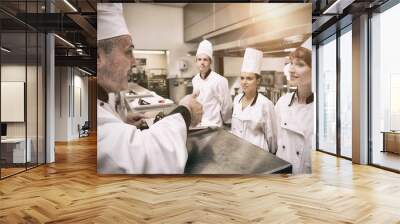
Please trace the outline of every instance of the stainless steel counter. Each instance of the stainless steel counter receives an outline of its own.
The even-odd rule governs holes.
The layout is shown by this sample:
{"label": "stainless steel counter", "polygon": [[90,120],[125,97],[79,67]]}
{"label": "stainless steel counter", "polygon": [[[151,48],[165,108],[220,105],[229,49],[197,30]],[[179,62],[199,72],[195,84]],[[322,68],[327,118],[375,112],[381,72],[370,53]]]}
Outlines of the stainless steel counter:
{"label": "stainless steel counter", "polygon": [[[138,94],[145,94],[150,92],[151,91],[135,83],[131,83],[133,82],[129,83],[128,84],[128,89],[133,91],[137,93]],[[126,92],[128,92],[127,90]]]}
{"label": "stainless steel counter", "polygon": [[284,173],[291,173],[292,169],[291,164],[260,148],[236,136],[221,128],[219,128],[214,130],[210,129],[192,132],[188,134],[187,146],[188,150],[188,160],[185,169],[185,174],[261,174]]}
{"label": "stainless steel counter", "polygon": [[[234,135],[229,132],[230,127],[223,127],[223,128],[199,130],[189,132],[187,141],[188,159],[185,169],[185,174],[260,174],[283,173],[292,173],[292,168],[291,164]],[[168,115],[177,105],[174,104],[168,107],[160,108],[148,108],[142,111],[154,115],[161,111]],[[136,85],[129,86],[136,92],[144,92],[149,90]]]}

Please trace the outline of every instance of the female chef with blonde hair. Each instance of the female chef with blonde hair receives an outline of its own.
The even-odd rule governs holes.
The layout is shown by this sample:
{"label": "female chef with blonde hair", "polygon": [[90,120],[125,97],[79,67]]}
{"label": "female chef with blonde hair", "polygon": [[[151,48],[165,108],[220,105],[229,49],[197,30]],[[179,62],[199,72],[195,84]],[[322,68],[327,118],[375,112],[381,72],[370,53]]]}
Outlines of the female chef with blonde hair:
{"label": "female chef with blonde hair", "polygon": [[274,109],[274,105],[268,98],[257,92],[258,86],[260,85],[261,79],[260,72],[262,63],[263,53],[260,51],[250,48],[246,48],[244,56],[244,60],[242,66],[240,79],[240,83],[243,93],[237,95],[234,100],[231,128],[232,133],[260,147],[264,150],[274,153],[276,152],[276,127]]}
{"label": "female chef with blonde hair", "polygon": [[277,133],[278,149],[276,155],[281,158],[292,164],[292,168],[293,174],[311,173],[311,156],[310,152],[312,147],[314,116],[314,110],[311,73],[311,51],[303,47],[299,47],[290,54],[289,80],[289,84],[297,87],[296,91],[292,93],[288,93],[279,99],[275,107],[275,111],[277,116]]}

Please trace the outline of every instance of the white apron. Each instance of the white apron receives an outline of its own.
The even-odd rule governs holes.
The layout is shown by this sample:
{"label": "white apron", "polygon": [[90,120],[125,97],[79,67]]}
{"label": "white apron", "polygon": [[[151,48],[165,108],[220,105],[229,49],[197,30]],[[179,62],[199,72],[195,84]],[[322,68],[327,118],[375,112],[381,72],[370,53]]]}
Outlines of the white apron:
{"label": "white apron", "polygon": [[277,156],[292,164],[293,170],[293,174],[311,173],[311,157],[312,143],[314,135],[314,103],[304,104],[299,104],[295,99],[293,104],[289,106],[294,93],[288,93],[279,99],[275,107],[275,111],[277,116],[278,128],[277,136],[278,144]]}
{"label": "white apron", "polygon": [[200,95],[196,98],[203,107],[203,115],[202,120],[199,126],[221,126],[225,123],[230,123],[231,118],[232,114],[232,101],[228,85],[227,79],[220,75],[212,71],[211,72],[204,81],[198,73],[192,80],[193,88],[193,92],[199,91]]}
{"label": "white apron", "polygon": [[242,110],[241,99],[243,97],[243,93],[236,96],[234,100],[234,106],[232,118],[232,124],[231,129],[232,133],[239,137],[272,153],[276,152],[276,122],[274,107],[273,103],[266,97],[259,93],[258,94],[253,105],[249,105]]}
{"label": "white apron", "polygon": [[98,100],[97,105],[98,122],[97,139],[97,157],[98,161],[97,166],[98,172],[102,174],[114,173],[137,174],[183,174],[187,159],[187,153],[186,144],[187,132],[185,123],[181,114],[175,114],[168,116],[154,124],[148,129],[143,131],[130,124],[124,123],[115,110],[113,105]]}

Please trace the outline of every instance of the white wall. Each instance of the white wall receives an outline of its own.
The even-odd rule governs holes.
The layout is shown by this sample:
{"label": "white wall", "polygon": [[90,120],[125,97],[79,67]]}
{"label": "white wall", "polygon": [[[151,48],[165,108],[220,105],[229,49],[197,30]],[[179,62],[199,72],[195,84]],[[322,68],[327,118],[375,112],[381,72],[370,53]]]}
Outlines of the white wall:
{"label": "white wall", "polygon": [[[16,65],[9,64],[11,65],[2,65],[1,68],[1,80],[4,81],[19,81],[23,82],[27,81],[25,79],[26,69],[25,65],[21,65],[15,64]],[[25,137],[25,122],[10,122],[12,123],[7,123],[7,136],[10,137]],[[33,68],[28,66],[27,70],[31,70]],[[1,108],[1,110],[7,109],[5,108]]]}
{"label": "white wall", "polygon": [[68,105],[69,107],[68,100],[69,100],[68,91],[69,82],[68,69],[67,67],[56,67],[55,70],[55,141],[68,141],[68,125],[67,123],[69,114],[68,113]]}
{"label": "white wall", "polygon": [[[241,57],[224,57],[224,76],[232,77],[233,76],[239,76],[240,74],[243,58]],[[266,58],[263,58],[263,62],[261,70],[264,71],[278,71],[283,72],[284,62],[285,64],[285,58],[283,57],[275,58],[270,57]]]}
{"label": "white wall", "polygon": [[[25,134],[30,140],[32,161],[36,161],[36,157],[38,152],[39,163],[43,163],[44,159],[45,141],[44,136],[45,132],[44,127],[45,124],[44,109],[45,92],[43,78],[44,80],[44,75],[40,66],[33,66],[29,65],[27,66],[19,64],[3,64],[1,67],[1,75],[2,81],[21,82],[25,82],[26,88],[26,106],[22,107],[22,112],[26,112],[26,120],[23,122],[7,122],[7,137],[25,137]],[[1,108],[1,110],[10,110],[10,108]],[[2,97],[8,97],[3,95],[2,95]],[[13,112],[12,110],[7,112]]]}
{"label": "white wall", "polygon": [[[82,73],[78,70],[70,67],[56,67],[55,72],[56,83],[55,84],[56,88],[55,95],[55,127],[56,125],[55,141],[67,141],[79,138],[78,137],[78,124],[83,125],[88,119],[88,81],[87,77],[81,77]],[[82,117],[76,105],[76,99],[77,89],[80,89]]]}
{"label": "white wall", "polygon": [[145,58],[146,60],[146,66],[143,67],[146,69],[152,69],[156,68],[158,69],[160,68],[167,69],[168,65],[167,62],[167,58],[166,54],[149,54],[135,53],[135,58]]}
{"label": "white wall", "polygon": [[[13,81],[24,82],[26,83],[25,77],[26,75],[26,71],[30,74],[36,74],[36,68],[32,66],[28,66],[15,64],[11,64],[7,65],[2,65],[1,68],[1,81]],[[7,129],[7,136],[10,137],[25,137],[25,130],[26,122],[8,122]],[[28,121],[29,121],[33,120],[30,114],[28,114]],[[28,92],[27,96],[31,98],[33,97],[33,93],[29,94]],[[1,108],[1,110],[5,110],[8,108]],[[32,101],[32,99],[28,100],[27,98],[28,102]],[[31,125],[28,126],[31,127]]]}
{"label": "white wall", "polygon": [[[75,106],[75,111],[71,126],[72,128],[71,132],[72,138],[79,138],[79,134],[77,128],[78,124],[83,125],[85,121],[88,121],[88,79],[89,78],[78,75],[82,73],[77,74],[77,70],[75,70],[74,81],[75,90],[76,92],[76,87],[80,88],[81,93],[80,101],[81,99],[81,115]],[[77,101],[77,97],[73,96],[75,101],[76,99]],[[79,103],[80,102],[76,102],[75,105]],[[74,95],[78,93],[74,92]]]}
{"label": "white wall", "polygon": [[[25,67],[25,65],[20,65],[16,64],[14,65],[2,65],[1,68],[1,81],[13,81],[24,82],[26,83],[25,77],[26,73],[26,69],[28,70],[28,74],[30,74],[29,70],[30,71],[32,71],[33,67],[31,66]],[[7,131],[7,135],[10,137],[24,137],[25,135],[25,123],[23,122],[10,122],[12,123],[8,123]],[[1,110],[5,110],[8,108],[1,108]]]}
{"label": "white wall", "polygon": [[[178,73],[177,77],[190,78],[195,76],[199,71],[196,64],[196,57],[194,56],[183,56],[178,59],[186,62],[185,63],[187,64],[187,69],[188,70],[180,72],[178,67],[179,67],[177,63],[173,65],[178,71]],[[212,64],[212,69],[214,69],[214,64]]]}
{"label": "white wall", "polygon": [[[1,68],[1,81],[20,81],[25,82],[25,76],[26,72],[25,69],[26,69],[25,65],[2,65]],[[29,70],[33,69],[33,67],[29,65],[27,69]]]}
{"label": "white wall", "polygon": [[136,49],[145,50],[168,50],[169,52],[167,64],[169,69],[168,76],[171,77],[183,77],[176,65],[178,59],[186,57],[188,52],[196,48],[198,46],[184,43],[183,14],[183,8],[179,8],[164,6],[150,4],[136,3],[134,4],[124,4],[124,14],[127,24],[129,30],[132,35],[133,43]]}

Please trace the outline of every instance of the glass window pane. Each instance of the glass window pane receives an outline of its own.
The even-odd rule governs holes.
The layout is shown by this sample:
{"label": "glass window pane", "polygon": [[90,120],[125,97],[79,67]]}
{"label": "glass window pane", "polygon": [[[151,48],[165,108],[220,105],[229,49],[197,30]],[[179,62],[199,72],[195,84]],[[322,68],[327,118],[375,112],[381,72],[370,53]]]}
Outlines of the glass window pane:
{"label": "glass window pane", "polygon": [[41,33],[39,34],[38,57],[39,62],[38,65],[38,77],[37,82],[38,80],[38,164],[42,164],[45,163],[45,61],[46,57],[45,48],[45,35]]}
{"label": "glass window pane", "polygon": [[37,83],[38,79],[37,77],[38,69],[37,65],[38,61],[38,50],[37,48],[38,44],[37,32],[28,32],[27,35],[28,60],[27,65],[27,83],[26,81],[27,89],[27,93],[26,97],[27,105],[27,141],[29,145],[31,153],[29,155],[30,157],[27,164],[28,168],[33,167],[37,165],[37,134],[38,130],[37,119],[37,103],[38,105],[37,96]]}
{"label": "glass window pane", "polygon": [[336,41],[334,36],[332,40],[319,46],[318,51],[318,120],[318,146],[320,150],[326,151],[332,153],[336,153]]}
{"label": "glass window pane", "polygon": [[352,34],[351,30],[341,35],[340,40],[340,110],[341,144],[340,151],[341,149],[341,155],[347,157],[352,158]]}
{"label": "glass window pane", "polygon": [[[0,110],[2,115],[2,142],[0,146],[0,177],[2,178],[16,173],[45,162],[45,74],[44,66],[45,64],[45,35],[37,32],[34,28],[27,26],[21,20],[39,18],[33,13],[43,13],[44,9],[45,1],[5,1],[0,1],[0,7],[21,19],[19,20],[0,11],[0,17],[3,22],[0,30],[1,57],[0,63],[1,67],[1,93],[2,93]],[[24,13],[30,13],[32,18]]]}
{"label": "glass window pane", "polygon": [[[26,144],[26,131],[25,108],[26,74],[26,33],[24,32],[17,33],[3,32],[1,35],[1,47],[8,50],[1,50],[1,116],[1,121],[4,130],[2,134],[1,147],[1,152],[2,178],[25,170],[26,161],[30,159],[30,144]],[[25,149],[28,145],[28,150]]]}
{"label": "glass window pane", "polygon": [[379,14],[374,15],[371,20],[372,30],[372,55],[372,69],[371,86],[372,97],[371,101],[372,139],[372,163],[393,169],[400,170],[400,112],[399,108],[400,82],[400,69],[398,65],[398,54],[400,51],[400,43],[399,45],[400,33],[393,27],[397,27],[400,20],[400,4],[397,5]]}

